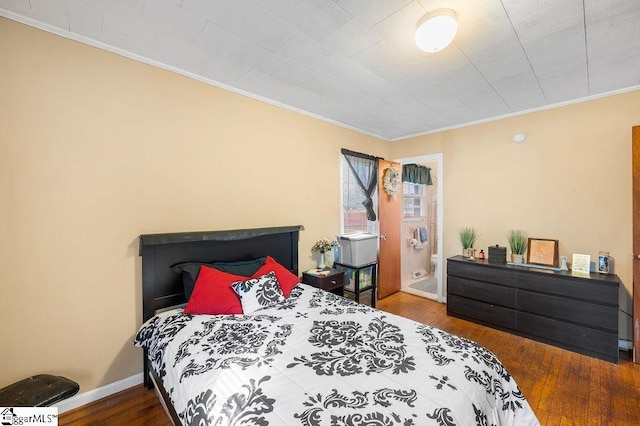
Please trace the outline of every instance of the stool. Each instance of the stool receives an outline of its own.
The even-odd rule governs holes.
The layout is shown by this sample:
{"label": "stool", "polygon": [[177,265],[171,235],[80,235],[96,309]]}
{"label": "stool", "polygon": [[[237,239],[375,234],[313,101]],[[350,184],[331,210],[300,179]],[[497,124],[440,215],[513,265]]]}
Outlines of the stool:
{"label": "stool", "polygon": [[7,407],[43,407],[50,406],[58,402],[74,395],[79,391],[79,385],[75,382],[64,377],[45,374],[40,374],[25,379],[0,389],[0,406]]}

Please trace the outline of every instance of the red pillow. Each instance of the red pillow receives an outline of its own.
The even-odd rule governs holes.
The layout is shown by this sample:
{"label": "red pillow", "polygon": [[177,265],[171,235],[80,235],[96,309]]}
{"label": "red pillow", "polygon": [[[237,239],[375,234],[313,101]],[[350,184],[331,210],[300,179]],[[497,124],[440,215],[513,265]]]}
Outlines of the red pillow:
{"label": "red pillow", "polygon": [[231,274],[207,267],[203,265],[200,269],[194,288],[193,292],[184,310],[188,314],[243,314],[241,302],[239,297],[231,287],[232,283],[238,281],[246,281],[249,277]]}
{"label": "red pillow", "polygon": [[267,256],[265,264],[257,270],[251,278],[255,278],[273,271],[275,272],[276,278],[285,297],[288,298],[291,291],[301,281],[298,277],[271,257]]}

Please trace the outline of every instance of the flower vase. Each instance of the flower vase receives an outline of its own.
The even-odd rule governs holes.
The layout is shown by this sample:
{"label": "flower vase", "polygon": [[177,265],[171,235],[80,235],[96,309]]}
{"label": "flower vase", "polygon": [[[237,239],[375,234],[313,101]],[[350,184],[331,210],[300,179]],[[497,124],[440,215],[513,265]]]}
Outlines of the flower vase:
{"label": "flower vase", "polygon": [[319,252],[319,254],[318,269],[324,270],[326,266],[324,262],[325,261],[324,256],[324,252]]}

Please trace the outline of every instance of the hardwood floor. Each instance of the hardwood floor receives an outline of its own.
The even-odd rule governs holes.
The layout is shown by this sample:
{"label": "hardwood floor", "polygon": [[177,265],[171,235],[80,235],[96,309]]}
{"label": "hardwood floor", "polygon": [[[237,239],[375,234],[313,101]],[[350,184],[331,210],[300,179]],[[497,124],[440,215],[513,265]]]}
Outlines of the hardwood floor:
{"label": "hardwood floor", "polygon": [[621,353],[623,358],[618,365],[579,354],[455,318],[446,315],[446,305],[428,301],[419,297],[401,293],[397,293],[378,302],[378,308],[390,312],[428,324],[480,343],[496,354],[516,381],[542,425],[640,425],[640,364],[631,363],[626,352]]}
{"label": "hardwood floor", "polygon": [[[446,305],[404,293],[396,293],[378,302],[379,309],[419,321],[476,341],[495,353],[515,379],[542,425],[640,425],[640,364],[634,364],[625,357],[616,365],[458,319],[446,316]],[[103,399],[60,415],[59,425],[171,425],[155,393],[140,385]]]}

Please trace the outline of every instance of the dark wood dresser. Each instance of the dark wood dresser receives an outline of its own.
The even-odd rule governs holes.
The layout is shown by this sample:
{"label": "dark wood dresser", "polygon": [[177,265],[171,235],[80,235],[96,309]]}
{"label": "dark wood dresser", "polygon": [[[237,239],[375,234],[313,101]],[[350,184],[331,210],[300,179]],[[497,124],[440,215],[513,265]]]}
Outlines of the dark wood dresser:
{"label": "dark wood dresser", "polygon": [[461,255],[447,259],[447,314],[502,330],[615,363],[619,362],[618,335],[619,291],[620,281],[617,276],[592,273],[585,277],[574,276],[569,272],[558,272],[490,262],[483,260],[471,261]]}

